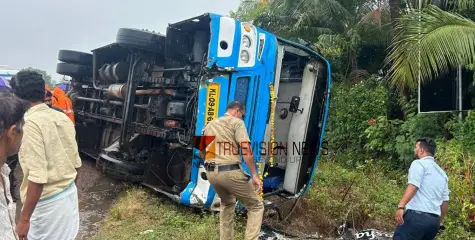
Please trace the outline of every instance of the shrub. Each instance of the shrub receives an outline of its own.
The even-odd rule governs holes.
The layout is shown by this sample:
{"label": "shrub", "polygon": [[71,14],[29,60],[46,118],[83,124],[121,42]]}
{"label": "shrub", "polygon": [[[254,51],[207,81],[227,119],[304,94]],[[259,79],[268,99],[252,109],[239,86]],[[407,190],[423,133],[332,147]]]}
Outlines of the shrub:
{"label": "shrub", "polygon": [[384,114],[386,110],[387,91],[379,82],[379,80],[374,76],[353,85],[341,83],[332,88],[332,102],[330,106],[330,115],[327,130],[325,137],[329,147],[330,151],[337,152],[350,149],[353,153],[354,161],[359,161],[365,158],[356,154],[364,154],[364,131],[368,126],[368,121]]}
{"label": "shrub", "polygon": [[475,116],[474,112],[470,111],[466,119],[462,122],[456,122],[452,121],[447,124],[456,136],[451,141],[442,141],[438,142],[439,146],[436,155],[440,165],[445,169],[449,178],[449,183],[450,197],[448,214],[444,222],[447,229],[445,233],[441,236],[441,239],[464,239],[475,238],[474,229],[475,231],[475,190],[473,184],[475,180]]}
{"label": "shrub", "polygon": [[[385,166],[369,161],[356,168],[350,169],[341,166],[339,159],[332,160],[326,159],[319,165],[318,175],[316,175],[315,184],[310,190],[308,198],[309,202],[307,207],[320,214],[319,220],[326,219],[327,222],[318,224],[326,226],[338,227],[345,221],[351,224],[354,224],[357,229],[374,228],[387,231],[393,231],[395,225],[394,216],[394,203],[397,203],[400,199],[403,188],[396,180],[388,175]],[[405,178],[407,175],[396,173],[398,177]],[[332,229],[324,229],[328,232]]]}
{"label": "shrub", "polygon": [[394,169],[407,169],[413,159],[413,152],[415,141],[421,137],[431,137],[435,139],[442,139],[448,133],[443,124],[448,118],[448,114],[419,114],[417,115],[410,113],[406,121],[398,120],[388,120],[387,117],[383,116],[378,117],[374,124],[370,125],[364,132],[367,139],[365,146],[366,150],[381,157],[389,161]]}

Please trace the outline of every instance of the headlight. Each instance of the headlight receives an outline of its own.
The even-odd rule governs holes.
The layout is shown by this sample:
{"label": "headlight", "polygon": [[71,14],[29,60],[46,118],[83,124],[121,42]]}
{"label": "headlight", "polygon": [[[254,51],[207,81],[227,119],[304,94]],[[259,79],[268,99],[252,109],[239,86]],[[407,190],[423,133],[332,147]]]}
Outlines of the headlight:
{"label": "headlight", "polygon": [[245,36],[243,36],[242,43],[244,46],[244,47],[249,48],[251,44],[251,41],[249,37]]}
{"label": "headlight", "polygon": [[249,54],[246,50],[242,50],[244,51],[241,51],[240,58],[243,62],[247,63],[249,60]]}

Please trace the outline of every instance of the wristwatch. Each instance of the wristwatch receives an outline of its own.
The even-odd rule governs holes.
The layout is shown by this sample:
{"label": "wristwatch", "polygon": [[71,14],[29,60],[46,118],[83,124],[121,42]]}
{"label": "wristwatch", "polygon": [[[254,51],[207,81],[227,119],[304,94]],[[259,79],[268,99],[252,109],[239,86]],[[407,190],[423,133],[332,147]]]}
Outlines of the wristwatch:
{"label": "wristwatch", "polygon": [[401,209],[404,210],[405,210],[405,206],[402,206],[398,205],[397,210]]}

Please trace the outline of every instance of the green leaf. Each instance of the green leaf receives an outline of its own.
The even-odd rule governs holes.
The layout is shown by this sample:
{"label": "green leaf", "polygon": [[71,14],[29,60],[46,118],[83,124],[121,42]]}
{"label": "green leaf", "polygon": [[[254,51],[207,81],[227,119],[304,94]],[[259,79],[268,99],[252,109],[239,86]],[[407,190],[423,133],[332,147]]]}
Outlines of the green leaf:
{"label": "green leaf", "polygon": [[[457,14],[444,11],[434,6],[429,6],[421,12],[413,11],[401,18],[395,30],[396,35],[391,44],[390,52],[385,62],[391,65],[387,78],[390,82],[400,90],[407,87],[416,88],[418,81],[418,75],[420,72],[422,83],[438,77],[439,75],[447,73],[453,68],[461,64],[466,65],[475,64],[475,23],[469,19]],[[420,67],[418,66],[419,52],[421,57]]]}

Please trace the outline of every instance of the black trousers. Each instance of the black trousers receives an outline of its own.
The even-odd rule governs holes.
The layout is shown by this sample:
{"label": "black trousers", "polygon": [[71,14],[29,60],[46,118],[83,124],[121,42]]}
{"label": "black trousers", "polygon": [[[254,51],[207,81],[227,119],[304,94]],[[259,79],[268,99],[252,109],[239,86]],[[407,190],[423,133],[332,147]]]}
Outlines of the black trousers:
{"label": "black trousers", "polygon": [[10,187],[10,192],[13,200],[15,203],[18,199],[19,201],[19,194],[15,194],[19,191],[16,191],[16,190],[18,183],[14,172],[18,164],[18,156],[17,154],[7,158],[7,164],[9,167],[11,171],[9,175]]}
{"label": "black trousers", "polygon": [[436,215],[412,210],[407,210],[403,217],[404,223],[396,228],[393,238],[395,240],[431,240],[435,238],[440,227],[440,217]]}

